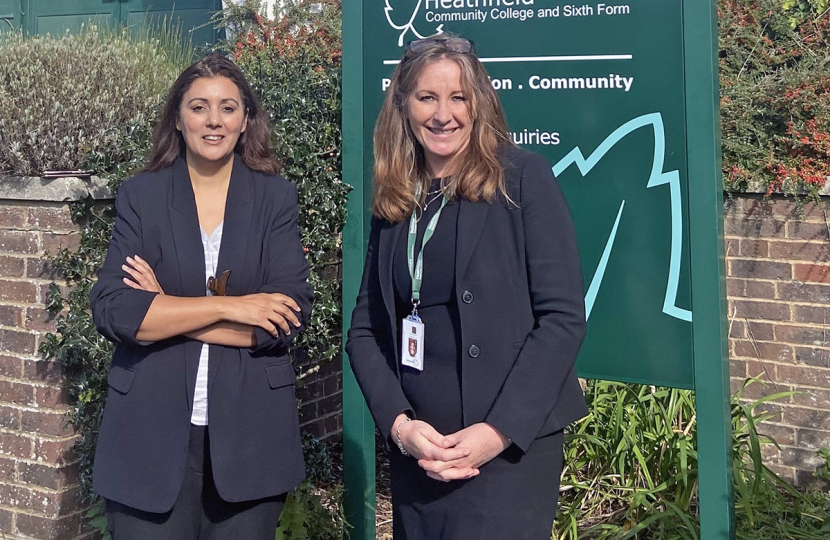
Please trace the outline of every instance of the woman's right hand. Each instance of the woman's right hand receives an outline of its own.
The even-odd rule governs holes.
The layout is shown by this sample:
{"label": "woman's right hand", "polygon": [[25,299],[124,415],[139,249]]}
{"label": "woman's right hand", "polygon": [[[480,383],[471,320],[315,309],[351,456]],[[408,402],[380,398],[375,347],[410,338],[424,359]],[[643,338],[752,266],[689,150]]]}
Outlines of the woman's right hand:
{"label": "woman's right hand", "polygon": [[260,327],[275,337],[279,335],[279,330],[283,331],[286,335],[290,335],[292,326],[297,328],[301,325],[298,316],[301,310],[296,302],[289,296],[279,293],[257,293],[235,297],[225,297],[232,305],[230,321]]}
{"label": "woman's right hand", "polygon": [[[443,461],[452,461],[470,456],[470,449],[453,447],[451,441],[432,427],[429,423],[419,420],[406,421],[406,417],[402,414],[397,418],[393,427],[392,438],[400,437],[400,442],[408,453],[414,458]],[[473,474],[471,470],[471,477],[476,475],[477,471]]]}

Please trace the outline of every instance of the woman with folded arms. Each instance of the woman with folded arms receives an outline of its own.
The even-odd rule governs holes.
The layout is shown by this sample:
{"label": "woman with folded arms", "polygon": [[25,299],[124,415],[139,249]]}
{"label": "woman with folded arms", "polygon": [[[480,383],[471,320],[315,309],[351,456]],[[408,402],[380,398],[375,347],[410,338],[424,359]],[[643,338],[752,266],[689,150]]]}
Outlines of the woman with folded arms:
{"label": "woman with folded arms", "polygon": [[410,43],[391,80],[375,130],[373,216],[366,263],[347,344],[351,365],[379,430],[390,441],[394,539],[459,540],[549,539],[556,509],[563,450],[563,428],[588,412],[573,366],[585,332],[582,278],[575,234],[568,208],[545,158],[513,146],[500,103],[470,41],[441,34]]}
{"label": "woman with folded arms", "polygon": [[212,53],[185,70],[173,84],[156,130],[152,157],[144,172],[122,184],[116,200],[117,215],[107,257],[89,297],[95,322],[102,335],[117,343],[109,376],[109,389],[94,462],[94,490],[106,499],[108,525],[115,540],[273,539],[285,494],[303,479],[304,469],[294,390],[295,374],[287,352],[290,341],[301,331],[310,314],[312,294],[297,224],[297,192],[291,183],[276,175],[277,165],[270,152],[267,118],[239,68],[225,57]]}

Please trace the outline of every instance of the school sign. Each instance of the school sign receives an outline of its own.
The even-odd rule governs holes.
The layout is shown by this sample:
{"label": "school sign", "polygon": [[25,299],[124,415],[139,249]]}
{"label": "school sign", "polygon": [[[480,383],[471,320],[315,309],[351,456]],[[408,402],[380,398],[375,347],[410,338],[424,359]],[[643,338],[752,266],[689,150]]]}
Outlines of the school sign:
{"label": "school sign", "polygon": [[[733,534],[729,462],[728,370],[726,358],[716,46],[716,9],[714,0],[638,0],[573,4],[554,0],[366,0],[344,3],[344,179],[356,188],[350,202],[350,219],[344,239],[344,297],[346,325],[357,290],[370,216],[372,130],[392,73],[408,41],[442,32],[454,33],[473,41],[505,108],[513,141],[548,158],[568,201],[575,220],[582,259],[588,332],[578,363],[580,376],[693,389],[697,391],[703,539],[728,538]],[[370,495],[368,476],[374,470],[365,450],[370,443],[371,419],[365,412],[357,388],[347,374],[344,406],[347,464],[359,464],[348,479],[356,538],[368,538],[370,524],[361,501]]]}

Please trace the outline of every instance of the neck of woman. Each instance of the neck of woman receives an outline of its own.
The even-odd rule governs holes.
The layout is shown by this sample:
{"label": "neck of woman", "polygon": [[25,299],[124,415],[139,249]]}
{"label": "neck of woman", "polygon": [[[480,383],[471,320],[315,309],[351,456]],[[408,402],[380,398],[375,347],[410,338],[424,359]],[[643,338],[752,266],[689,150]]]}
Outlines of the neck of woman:
{"label": "neck of woman", "polygon": [[191,181],[194,186],[202,186],[206,188],[213,188],[222,186],[227,184],[230,178],[233,167],[234,159],[234,155],[232,152],[229,157],[220,161],[206,161],[190,155],[185,156]]}

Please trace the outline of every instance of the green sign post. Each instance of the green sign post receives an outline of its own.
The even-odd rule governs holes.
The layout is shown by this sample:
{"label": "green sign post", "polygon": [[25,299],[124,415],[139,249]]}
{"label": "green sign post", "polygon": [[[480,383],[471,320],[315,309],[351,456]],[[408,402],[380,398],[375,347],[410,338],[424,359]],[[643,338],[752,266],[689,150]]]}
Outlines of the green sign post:
{"label": "green sign post", "polygon": [[[391,74],[408,41],[447,30],[473,40],[504,106],[515,143],[548,157],[574,215],[582,258],[589,331],[578,362],[580,376],[691,389],[697,393],[702,539],[724,539],[733,537],[728,370],[726,338],[716,47],[716,10],[714,0],[637,0],[572,4],[554,0],[364,0],[344,2],[344,179],[356,188],[350,200],[350,217],[344,237],[344,320],[347,325],[360,278],[370,213],[372,130]],[[373,425],[349,372],[344,385],[344,411],[347,506],[356,539],[374,537]]]}

